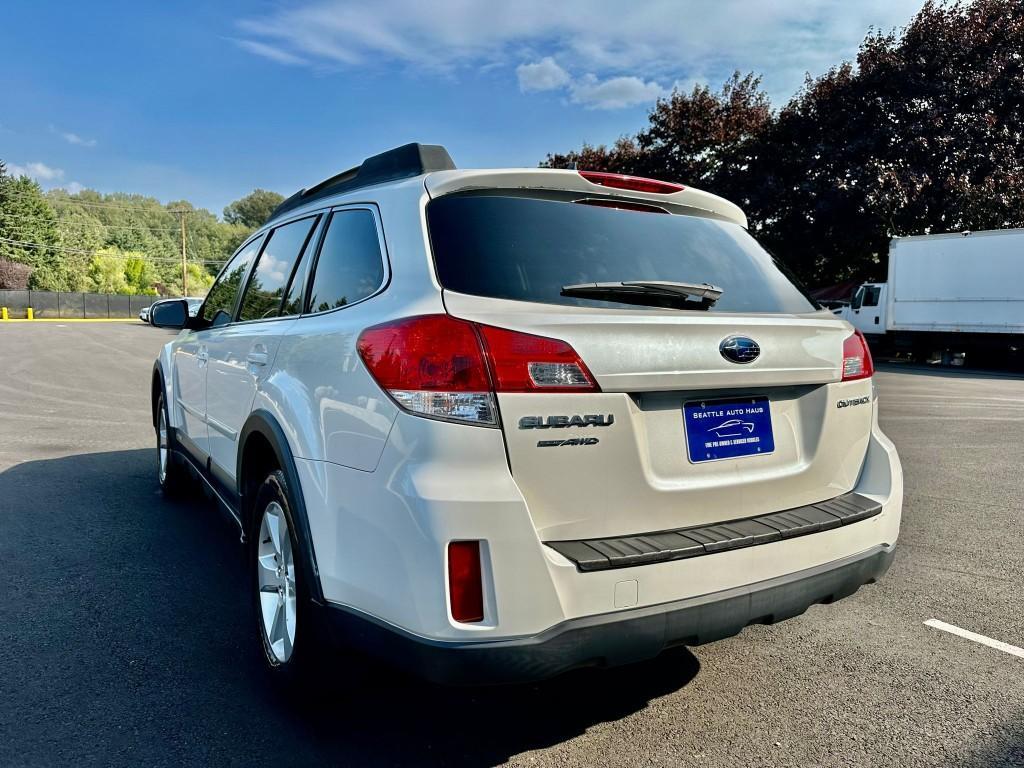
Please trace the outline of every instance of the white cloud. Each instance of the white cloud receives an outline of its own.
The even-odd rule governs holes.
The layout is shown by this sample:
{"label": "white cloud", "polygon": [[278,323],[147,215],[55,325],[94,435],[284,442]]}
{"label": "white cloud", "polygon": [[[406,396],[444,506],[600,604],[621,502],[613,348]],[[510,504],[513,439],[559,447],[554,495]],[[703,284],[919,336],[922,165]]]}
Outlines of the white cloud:
{"label": "white cloud", "polygon": [[602,81],[592,74],[588,74],[570,86],[572,101],[595,109],[619,109],[655,101],[659,97],[667,93],[657,82],[651,81],[646,82],[635,76],[622,76],[610,78]]}
{"label": "white cloud", "polygon": [[277,47],[269,44],[251,40],[237,39],[231,39],[234,43],[245,50],[257,55],[285,65],[303,65],[308,63],[306,59]]}
{"label": "white cloud", "polygon": [[558,65],[552,57],[548,56],[535,63],[526,63],[519,65],[516,69],[520,90],[526,92],[555,90],[569,85],[571,78],[568,72]]}
{"label": "white cloud", "polygon": [[50,133],[58,135],[68,143],[73,145],[91,148],[96,146],[97,142],[95,139],[87,139],[73,132],[61,131],[51,124],[49,128]]}
{"label": "white cloud", "polygon": [[651,102],[666,94],[667,90],[654,81],[647,81],[635,76],[617,76],[602,80],[591,72],[576,80],[551,57],[545,57],[538,62],[519,65],[516,69],[520,89],[523,93],[564,89],[569,91],[572,102],[582,105],[589,109],[619,109]]}
{"label": "white cloud", "polygon": [[87,147],[95,147],[98,142],[94,139],[85,139],[72,132],[65,132],[60,135],[69,143],[75,145]]}
{"label": "white cloud", "polygon": [[61,186],[69,195],[76,195],[86,188],[80,183],[76,181],[71,181],[71,182]]}
{"label": "white cloud", "polygon": [[792,95],[801,85],[805,71],[818,75],[842,60],[852,58],[870,26],[886,30],[906,24],[923,0],[779,0],[759,3],[743,0],[647,0],[642,3],[623,3],[619,0],[519,0],[513,3],[483,3],[464,0],[377,0],[372,6],[355,0],[301,0],[237,21],[245,39],[237,42],[249,51],[285,64],[305,64],[318,67],[358,67],[396,63],[421,71],[450,72],[463,67],[479,69],[495,65],[515,67],[524,91],[545,72],[521,67],[536,67],[551,59],[547,74],[592,72],[599,83],[582,84],[584,88],[604,86],[607,91],[639,92],[635,83],[615,82],[622,77],[638,79],[649,94],[653,83],[697,79],[720,83],[735,70],[763,72],[767,89],[777,102]]}
{"label": "white cloud", "polygon": [[7,174],[12,177],[27,176],[41,182],[50,182],[60,180],[64,175],[64,170],[52,167],[40,162],[28,162],[24,166],[11,163],[7,164]]}

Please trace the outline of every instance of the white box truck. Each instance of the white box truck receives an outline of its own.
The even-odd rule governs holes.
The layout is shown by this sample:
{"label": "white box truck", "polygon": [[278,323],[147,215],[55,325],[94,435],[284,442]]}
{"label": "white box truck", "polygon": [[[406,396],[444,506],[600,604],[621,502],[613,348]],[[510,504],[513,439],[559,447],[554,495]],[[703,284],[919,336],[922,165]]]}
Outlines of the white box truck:
{"label": "white box truck", "polygon": [[850,305],[836,311],[862,331],[878,351],[899,353],[918,360],[928,360],[937,355],[945,362],[968,362],[972,364],[1019,364],[1024,357],[1024,228],[895,238],[890,245],[887,283],[865,283],[858,288]]}

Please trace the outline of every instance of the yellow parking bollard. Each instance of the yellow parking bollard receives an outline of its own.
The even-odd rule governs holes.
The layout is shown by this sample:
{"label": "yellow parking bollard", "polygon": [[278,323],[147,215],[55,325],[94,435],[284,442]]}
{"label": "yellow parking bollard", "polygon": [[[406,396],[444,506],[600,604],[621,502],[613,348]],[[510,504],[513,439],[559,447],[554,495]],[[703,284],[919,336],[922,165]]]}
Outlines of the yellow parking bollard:
{"label": "yellow parking bollard", "polygon": [[4,321],[8,320],[8,312],[7,307],[2,307],[0,310],[0,320]]}
{"label": "yellow parking bollard", "polygon": [[27,309],[27,319],[29,320],[33,320],[34,318],[33,308],[29,307]]}

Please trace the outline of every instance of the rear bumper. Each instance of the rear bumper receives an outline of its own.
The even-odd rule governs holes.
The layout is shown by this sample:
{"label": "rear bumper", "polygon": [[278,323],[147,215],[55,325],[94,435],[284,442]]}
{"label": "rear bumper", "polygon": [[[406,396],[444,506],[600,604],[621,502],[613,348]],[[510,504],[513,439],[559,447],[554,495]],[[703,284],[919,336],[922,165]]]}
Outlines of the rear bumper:
{"label": "rear bumper", "polygon": [[598,539],[547,542],[546,544],[574,563],[581,572],[602,570],[697,557],[804,536],[849,525],[882,514],[882,503],[852,492],[826,501],[760,516],[674,530]]}
{"label": "rear bumper", "polygon": [[429,680],[442,683],[475,685],[532,681],[547,678],[578,667],[619,665],[653,658],[669,646],[697,645],[733,636],[752,623],[770,624],[798,615],[814,604],[830,603],[853,594],[860,586],[878,580],[889,568],[895,553],[893,545],[879,545],[859,554],[758,583],[658,605],[566,620],[537,635],[492,641],[436,641],[411,634],[358,612],[333,605],[326,609],[339,640]]}

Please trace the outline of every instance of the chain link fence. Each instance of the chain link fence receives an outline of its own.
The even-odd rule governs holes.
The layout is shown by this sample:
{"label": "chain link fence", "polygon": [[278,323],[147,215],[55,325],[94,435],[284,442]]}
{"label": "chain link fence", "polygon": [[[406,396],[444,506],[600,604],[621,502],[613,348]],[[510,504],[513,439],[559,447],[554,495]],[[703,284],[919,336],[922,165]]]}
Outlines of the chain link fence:
{"label": "chain link fence", "polygon": [[141,309],[150,305],[161,297],[149,295],[134,295],[18,290],[0,290],[0,307],[7,307],[9,318],[23,318],[27,316],[27,310],[31,308],[36,318],[96,319],[107,318],[136,318]]}

